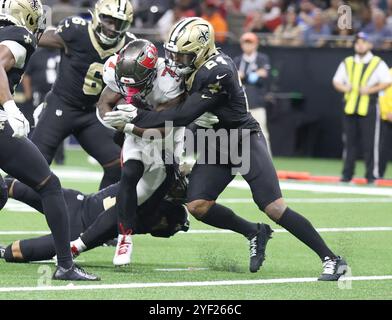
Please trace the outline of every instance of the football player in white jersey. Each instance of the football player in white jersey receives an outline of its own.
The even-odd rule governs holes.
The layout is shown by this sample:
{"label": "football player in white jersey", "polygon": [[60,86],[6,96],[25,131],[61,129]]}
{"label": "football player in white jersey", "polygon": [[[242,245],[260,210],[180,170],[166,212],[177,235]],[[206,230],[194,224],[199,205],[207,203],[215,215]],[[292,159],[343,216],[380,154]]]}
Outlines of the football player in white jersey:
{"label": "football player in white jersey", "polygon": [[[132,232],[137,206],[148,199],[163,182],[167,174],[166,166],[177,163],[183,151],[184,127],[169,129],[139,129],[130,124],[121,126],[125,121],[119,121],[118,125],[112,122],[108,124],[101,120],[115,107],[127,117],[127,111],[143,99],[142,106],[148,105],[155,109],[162,109],[178,104],[178,101],[184,98],[183,79],[167,67],[163,58],[159,58],[157,49],[150,41],[138,39],[131,42],[117,55],[112,56],[106,63],[104,67],[103,79],[107,86],[104,91],[98,104],[97,115],[104,125],[125,133],[125,139],[123,147],[122,158],[123,165],[121,182],[116,204],[119,234],[116,251],[113,261],[114,266],[122,266],[130,263],[132,250]],[[215,116],[206,114],[202,120],[205,126],[205,120],[212,125],[218,121]],[[125,104],[119,104],[123,98]]]}

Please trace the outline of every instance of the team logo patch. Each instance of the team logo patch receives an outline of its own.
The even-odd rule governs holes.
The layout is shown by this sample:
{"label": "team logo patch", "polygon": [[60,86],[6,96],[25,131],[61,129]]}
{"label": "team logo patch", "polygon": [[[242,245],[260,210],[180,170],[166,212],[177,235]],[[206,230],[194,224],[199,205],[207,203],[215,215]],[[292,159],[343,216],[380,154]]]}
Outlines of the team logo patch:
{"label": "team logo patch", "polygon": [[35,10],[39,10],[39,4],[38,0],[30,0],[30,4],[33,9]]}
{"label": "team logo patch", "polygon": [[32,42],[32,37],[31,39],[30,35],[24,35],[24,40],[26,44],[31,44]]}
{"label": "team logo patch", "polygon": [[138,61],[139,63],[140,64],[149,69],[151,69],[155,68],[158,58],[158,51],[156,47],[154,45],[150,44],[146,49],[146,53],[141,56]]}
{"label": "team logo patch", "polygon": [[200,31],[199,35],[197,39],[198,42],[204,45],[206,43],[207,43],[210,38],[210,34],[208,30],[204,30],[204,31],[200,29]]}

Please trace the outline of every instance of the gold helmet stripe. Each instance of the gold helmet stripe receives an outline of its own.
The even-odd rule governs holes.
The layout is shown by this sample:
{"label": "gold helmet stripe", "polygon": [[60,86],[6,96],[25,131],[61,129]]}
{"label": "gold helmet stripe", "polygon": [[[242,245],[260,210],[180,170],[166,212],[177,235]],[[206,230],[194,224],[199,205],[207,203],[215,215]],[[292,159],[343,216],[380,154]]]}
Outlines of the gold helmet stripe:
{"label": "gold helmet stripe", "polygon": [[170,39],[169,42],[171,42],[174,44],[175,44],[180,33],[187,25],[199,19],[200,18],[194,17],[193,18],[189,18],[185,19],[178,24],[177,26],[172,32],[169,38]]}

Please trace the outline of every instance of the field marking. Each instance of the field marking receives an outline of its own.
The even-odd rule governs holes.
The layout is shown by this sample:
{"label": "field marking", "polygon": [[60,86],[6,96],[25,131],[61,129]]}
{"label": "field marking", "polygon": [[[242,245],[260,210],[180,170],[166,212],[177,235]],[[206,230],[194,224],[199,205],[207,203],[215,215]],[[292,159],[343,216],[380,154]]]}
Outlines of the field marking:
{"label": "field marking", "polygon": [[[280,186],[282,190],[304,191],[315,192],[327,193],[350,194],[375,195],[392,196],[392,188],[382,187],[369,187],[353,186],[331,185],[318,184],[308,183],[298,183],[284,182],[280,182]],[[249,186],[246,181],[242,180],[234,180],[228,185],[231,187],[249,190]]]}
{"label": "field marking", "polygon": [[[135,283],[112,284],[92,285],[75,285],[71,283],[65,286],[52,286],[30,287],[6,287],[0,288],[0,292],[22,292],[45,291],[66,291],[89,290],[127,289],[144,288],[159,288],[182,287],[198,287],[221,286],[255,285],[274,284],[301,283],[306,283],[317,282],[317,278],[312,278],[289,278],[271,279],[249,280],[233,280],[211,281],[181,282]],[[342,277],[340,281],[344,282],[347,281],[379,281],[392,280],[392,275],[385,275],[383,276],[364,276]]]}
{"label": "field marking", "polygon": [[190,267],[186,268],[160,268],[154,269],[154,271],[167,272],[187,271],[204,271],[209,270],[209,268],[197,267]]}
{"label": "field marking", "polygon": [[[290,203],[310,203],[310,204],[314,203],[321,204],[336,203],[343,204],[348,203],[346,204],[359,203],[392,203],[392,195],[391,197],[375,198],[285,198],[285,202]],[[251,198],[223,198],[216,201],[222,203],[227,203],[231,204],[240,203],[254,203],[254,200]]]}
{"label": "field marking", "polygon": [[[392,231],[392,227],[345,227],[341,228],[316,228],[317,231],[321,233],[340,232],[375,232]],[[185,234],[183,235],[190,234],[235,234],[234,232],[229,230],[207,229],[196,229],[192,230],[192,229],[187,232],[180,232],[177,234]],[[3,235],[45,235],[50,233],[50,231],[0,231],[0,236]],[[288,231],[284,229],[274,229],[274,233],[288,233]]]}
{"label": "field marking", "polygon": [[[359,198],[285,198],[286,203],[314,204],[335,204],[333,203],[342,204],[365,203],[392,203],[392,195],[391,197]],[[11,198],[7,203],[4,209],[11,211],[18,212],[36,212],[36,210],[29,206],[23,203],[17,201]],[[251,198],[223,198],[218,200],[219,203],[233,204],[238,203],[238,204],[245,203],[254,203],[254,200]]]}

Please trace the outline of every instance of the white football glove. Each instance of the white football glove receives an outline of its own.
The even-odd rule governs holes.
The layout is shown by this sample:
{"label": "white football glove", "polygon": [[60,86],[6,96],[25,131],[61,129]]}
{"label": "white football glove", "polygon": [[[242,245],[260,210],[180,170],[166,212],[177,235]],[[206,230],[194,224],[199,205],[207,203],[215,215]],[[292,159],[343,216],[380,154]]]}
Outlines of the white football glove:
{"label": "white football glove", "polygon": [[209,129],[212,129],[215,124],[219,123],[219,121],[218,117],[213,114],[209,112],[206,112],[194,121],[195,124],[201,127]]}
{"label": "white football glove", "polygon": [[18,138],[27,137],[30,131],[30,127],[29,123],[23,114],[22,114],[17,106],[13,100],[10,100],[3,104],[3,107],[7,114],[8,120],[9,123],[14,132],[12,136],[13,137]]}
{"label": "white football glove", "polygon": [[103,119],[105,123],[112,127],[124,127],[132,121],[137,115],[137,108],[131,104],[127,104],[129,105],[118,105],[116,111],[107,112],[104,117]]}

